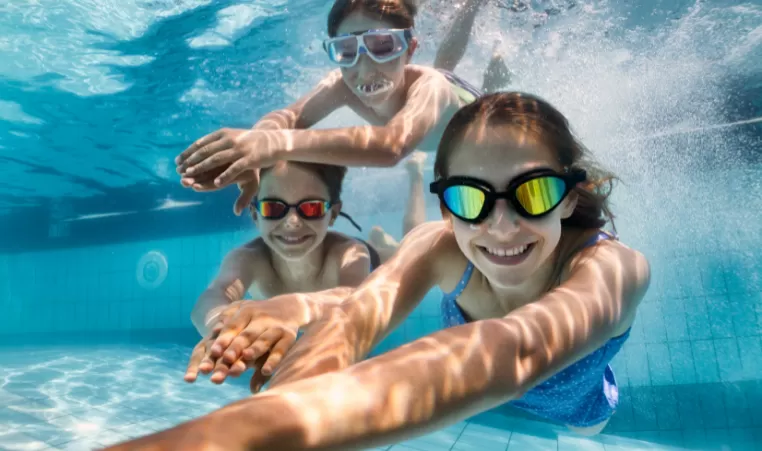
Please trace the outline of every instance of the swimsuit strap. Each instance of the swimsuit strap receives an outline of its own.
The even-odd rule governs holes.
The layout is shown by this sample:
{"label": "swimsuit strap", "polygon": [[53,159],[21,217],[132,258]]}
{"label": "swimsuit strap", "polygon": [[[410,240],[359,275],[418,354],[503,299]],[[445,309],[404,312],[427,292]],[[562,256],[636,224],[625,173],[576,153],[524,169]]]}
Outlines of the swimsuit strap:
{"label": "swimsuit strap", "polygon": [[459,297],[465,289],[469,282],[473,272],[474,266],[472,262],[468,261],[467,265],[458,283],[454,289],[449,293],[444,293],[444,299],[453,301]]}

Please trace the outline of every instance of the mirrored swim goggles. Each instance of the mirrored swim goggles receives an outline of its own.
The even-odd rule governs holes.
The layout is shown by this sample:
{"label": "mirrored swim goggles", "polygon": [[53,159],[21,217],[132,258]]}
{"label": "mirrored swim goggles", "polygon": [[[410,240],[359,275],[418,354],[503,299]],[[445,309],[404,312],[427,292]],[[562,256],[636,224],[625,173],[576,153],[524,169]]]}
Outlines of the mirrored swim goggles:
{"label": "mirrored swim goggles", "polygon": [[[298,216],[305,220],[315,220],[323,218],[331,208],[332,202],[316,199],[309,199],[303,200],[295,204],[290,204],[280,199],[272,198],[255,199],[250,206],[264,219],[275,220],[283,219],[289,213],[291,209],[296,209]],[[347,214],[342,212],[338,214],[350,221],[354,227],[361,231],[361,227]]]}
{"label": "mirrored swim goggles", "polygon": [[554,210],[572,190],[577,184],[586,180],[586,172],[582,170],[575,170],[562,174],[549,169],[540,169],[523,174],[511,181],[505,191],[497,192],[492,185],[484,181],[468,177],[453,177],[436,181],[430,185],[430,192],[437,194],[440,200],[453,215],[465,222],[475,224],[482,222],[490,215],[498,199],[505,199],[520,216],[529,219],[541,218]]}
{"label": "mirrored swim goggles", "polygon": [[323,47],[332,62],[343,67],[351,67],[358,63],[361,53],[367,54],[375,63],[386,63],[399,57],[408,50],[408,44],[413,35],[412,27],[405,29],[378,29],[352,33],[330,38],[323,42]]}

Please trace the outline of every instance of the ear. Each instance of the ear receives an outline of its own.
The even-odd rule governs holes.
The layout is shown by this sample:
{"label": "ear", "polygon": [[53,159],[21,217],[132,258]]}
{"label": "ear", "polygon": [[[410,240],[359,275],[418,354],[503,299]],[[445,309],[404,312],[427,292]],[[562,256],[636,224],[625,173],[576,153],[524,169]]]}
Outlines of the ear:
{"label": "ear", "polygon": [[574,212],[576,208],[578,202],[579,196],[576,192],[572,191],[567,197],[564,201],[562,207],[562,219],[566,219],[570,217]]}
{"label": "ear", "polygon": [[333,204],[330,210],[330,217],[329,226],[333,226],[333,225],[337,218],[340,212],[341,212],[342,204],[341,202],[336,202],[338,203]]}
{"label": "ear", "polygon": [[408,61],[409,63],[418,47],[418,39],[414,37],[410,41],[408,45],[407,56],[407,63]]}

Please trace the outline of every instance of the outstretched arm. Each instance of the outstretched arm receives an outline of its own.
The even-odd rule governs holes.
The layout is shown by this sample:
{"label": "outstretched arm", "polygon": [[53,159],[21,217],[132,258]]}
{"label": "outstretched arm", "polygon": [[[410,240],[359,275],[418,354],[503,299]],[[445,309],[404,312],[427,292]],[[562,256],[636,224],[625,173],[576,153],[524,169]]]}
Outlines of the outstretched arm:
{"label": "outstretched arm", "polygon": [[449,108],[457,108],[459,104],[447,79],[437,72],[428,72],[421,75],[411,86],[407,95],[405,106],[385,126],[363,126],[335,129],[282,131],[281,139],[284,150],[280,158],[288,160],[350,166],[393,166],[415,149],[429,133],[433,131]]}
{"label": "outstretched arm", "polygon": [[339,108],[346,105],[348,97],[352,95],[342,80],[341,70],[334,70],[311,91],[292,104],[285,108],[271,112],[262,117],[253,128],[259,130],[300,129],[307,129],[326,117]]}
{"label": "outstretched arm", "polygon": [[[278,387],[267,393],[235,404],[220,411],[220,418],[235,419],[243,424],[257,424],[267,418],[268,430],[250,428],[243,442],[253,449],[286,447],[290,449],[354,449],[391,443],[440,428],[515,398],[600,346],[633,320],[636,309],[649,284],[649,268],[644,256],[617,243],[605,241],[576,264],[565,283],[535,302],[516,310],[503,318],[480,321],[444,330],[342,371],[326,374]],[[276,408],[286,413],[275,420],[264,414]],[[358,335],[361,347],[368,343],[367,336]]]}
{"label": "outstretched arm", "polygon": [[199,297],[191,313],[191,321],[202,337],[206,337],[217,318],[232,303],[241,300],[247,290],[255,280],[255,266],[258,254],[258,250],[251,245],[247,245],[233,250],[225,256],[217,275],[210,285]]}

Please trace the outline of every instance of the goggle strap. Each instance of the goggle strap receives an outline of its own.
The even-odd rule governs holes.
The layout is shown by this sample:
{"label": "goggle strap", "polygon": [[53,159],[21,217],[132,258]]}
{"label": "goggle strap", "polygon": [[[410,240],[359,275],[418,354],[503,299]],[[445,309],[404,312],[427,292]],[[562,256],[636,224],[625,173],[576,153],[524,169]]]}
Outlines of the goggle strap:
{"label": "goggle strap", "polygon": [[343,212],[341,212],[340,211],[339,216],[346,218],[349,222],[350,221],[353,226],[361,232],[362,232],[362,228],[355,222],[351,216]]}

